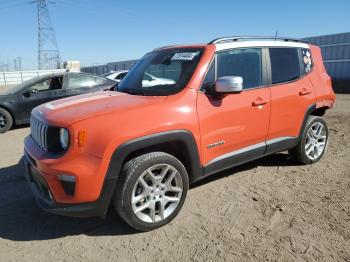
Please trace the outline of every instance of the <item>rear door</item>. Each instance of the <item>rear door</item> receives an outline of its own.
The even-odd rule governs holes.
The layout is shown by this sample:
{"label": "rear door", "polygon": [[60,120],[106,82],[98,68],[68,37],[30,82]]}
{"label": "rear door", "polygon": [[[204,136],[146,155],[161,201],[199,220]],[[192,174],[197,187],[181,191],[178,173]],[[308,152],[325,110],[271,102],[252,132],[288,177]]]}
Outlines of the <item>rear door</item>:
{"label": "rear door", "polygon": [[314,103],[315,95],[312,85],[307,76],[311,66],[308,62],[309,60],[304,57],[307,52],[303,49],[292,47],[273,47],[269,49],[270,72],[269,77],[271,96],[271,114],[269,131],[267,141],[268,149],[273,151],[286,149],[295,142],[303,122],[305,114],[309,107]]}
{"label": "rear door", "polygon": [[270,111],[270,92],[265,82],[265,67],[264,50],[260,48],[244,48],[240,49],[227,50],[217,53],[216,57],[212,63],[205,79],[203,86],[214,84],[217,78],[225,76],[241,76],[243,79],[243,92],[234,94],[228,94],[222,97],[216,97],[201,91],[198,96],[197,107],[199,119],[201,136],[201,148],[203,161],[206,173],[212,173],[247,160],[258,157],[263,155],[266,149],[265,142],[268,131]]}

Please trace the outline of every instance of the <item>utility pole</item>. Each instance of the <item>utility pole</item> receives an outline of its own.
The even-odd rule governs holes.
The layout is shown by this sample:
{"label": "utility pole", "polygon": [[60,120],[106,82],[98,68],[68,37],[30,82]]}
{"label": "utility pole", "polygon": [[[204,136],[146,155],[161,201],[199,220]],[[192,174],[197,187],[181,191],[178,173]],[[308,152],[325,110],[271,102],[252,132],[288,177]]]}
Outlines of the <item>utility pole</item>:
{"label": "utility pole", "polygon": [[22,57],[17,57],[17,62],[18,60],[17,64],[18,62],[18,71],[22,71]]}
{"label": "utility pole", "polygon": [[38,33],[38,70],[47,69],[51,69],[58,68],[61,63],[61,58],[59,52],[54,30],[53,25],[52,27],[48,6],[48,0],[35,0],[31,3],[35,3],[37,6]]}
{"label": "utility pole", "polygon": [[22,57],[18,57],[14,59],[13,58],[14,66],[14,70],[17,71],[21,71],[22,69]]}

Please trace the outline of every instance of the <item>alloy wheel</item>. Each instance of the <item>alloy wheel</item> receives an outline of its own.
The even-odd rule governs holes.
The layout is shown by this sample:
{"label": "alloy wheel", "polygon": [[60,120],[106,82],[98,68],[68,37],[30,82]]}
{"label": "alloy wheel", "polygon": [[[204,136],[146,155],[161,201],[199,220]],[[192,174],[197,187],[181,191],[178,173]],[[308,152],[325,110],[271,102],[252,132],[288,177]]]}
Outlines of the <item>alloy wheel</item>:
{"label": "alloy wheel", "polygon": [[320,156],[321,156],[323,152],[325,149],[327,141],[327,132],[325,126],[320,122],[315,122],[309,129],[307,132],[305,146],[305,152],[307,156],[310,160],[315,160]]}
{"label": "alloy wheel", "polygon": [[6,126],[7,122],[7,121],[6,117],[2,114],[0,112],[0,129],[2,129]]}
{"label": "alloy wheel", "polygon": [[178,170],[172,166],[167,164],[158,164],[149,168],[141,174],[133,189],[131,203],[134,214],[142,221],[148,223],[155,223],[164,220],[174,212],[180,202],[183,190],[183,182],[180,174]]}

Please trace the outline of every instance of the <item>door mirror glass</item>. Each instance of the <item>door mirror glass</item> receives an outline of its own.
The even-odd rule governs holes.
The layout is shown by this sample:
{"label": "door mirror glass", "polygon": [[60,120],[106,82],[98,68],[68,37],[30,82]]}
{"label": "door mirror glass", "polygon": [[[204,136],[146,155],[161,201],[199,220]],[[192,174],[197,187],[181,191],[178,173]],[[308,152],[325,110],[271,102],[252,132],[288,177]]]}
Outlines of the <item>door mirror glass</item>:
{"label": "door mirror glass", "polygon": [[218,93],[239,93],[242,91],[243,87],[243,78],[239,76],[225,76],[217,79],[215,83],[215,91]]}

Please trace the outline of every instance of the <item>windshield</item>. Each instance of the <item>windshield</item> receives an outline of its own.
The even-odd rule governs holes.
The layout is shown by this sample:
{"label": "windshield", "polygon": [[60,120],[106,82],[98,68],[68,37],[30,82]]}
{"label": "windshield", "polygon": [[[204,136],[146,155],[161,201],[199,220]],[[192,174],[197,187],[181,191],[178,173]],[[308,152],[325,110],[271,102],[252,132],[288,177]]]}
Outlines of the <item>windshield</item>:
{"label": "windshield", "polygon": [[141,59],[138,62],[120,83],[117,87],[118,91],[138,95],[145,95],[164,96],[174,94],[178,92],[184,88],[190,79],[197,65],[203,49],[195,48],[179,48],[177,49],[172,49],[158,50],[147,54]]}

